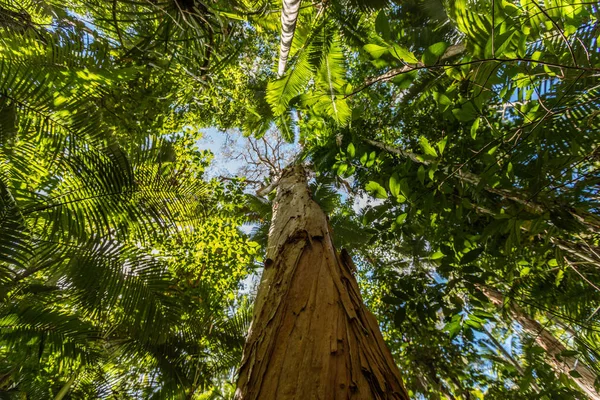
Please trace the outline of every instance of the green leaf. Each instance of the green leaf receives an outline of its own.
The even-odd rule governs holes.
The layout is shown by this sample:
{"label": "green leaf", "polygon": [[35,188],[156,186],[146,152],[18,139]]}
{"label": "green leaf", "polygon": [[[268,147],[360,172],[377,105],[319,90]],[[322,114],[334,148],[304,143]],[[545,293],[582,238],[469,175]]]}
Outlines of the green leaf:
{"label": "green leaf", "polygon": [[437,147],[440,153],[440,155],[443,154],[445,148],[447,143],[448,137],[449,136],[446,136],[436,144]]}
{"label": "green leaf", "polygon": [[497,58],[501,57],[503,53],[509,45],[513,35],[514,35],[514,31],[510,30],[506,32],[497,36],[496,35],[492,36],[491,34],[486,44],[484,52],[484,57],[487,58],[497,57]]}
{"label": "green leaf", "polygon": [[370,181],[366,186],[366,190],[372,195],[376,198],[382,199],[386,199],[388,197],[387,194],[386,190],[378,183],[374,181]]}
{"label": "green leaf", "polygon": [[558,261],[556,259],[552,259],[548,261],[548,265],[552,267],[554,267],[558,266]]}
{"label": "green leaf", "polygon": [[460,332],[461,326],[461,324],[459,320],[455,320],[457,321],[452,321],[448,323],[444,326],[444,331],[448,331],[450,338],[456,337],[455,336]]}
{"label": "green leaf", "polygon": [[394,323],[397,328],[401,326],[404,321],[406,317],[406,310],[404,307],[400,307],[396,312],[394,316]]}
{"label": "green leaf", "polygon": [[423,136],[419,137],[419,142],[425,154],[433,157],[437,157],[438,155],[434,148],[431,145],[427,139]]}
{"label": "green leaf", "polygon": [[408,198],[410,197],[411,190],[407,178],[403,178],[400,182],[400,190],[405,197]]}
{"label": "green leaf", "polygon": [[424,181],[426,172],[424,166],[422,165],[420,165],[417,172],[417,176],[419,181],[424,185]]}
{"label": "green leaf", "polygon": [[555,280],[555,285],[556,287],[560,286],[561,283],[564,277],[565,271],[561,269],[557,272],[557,274]]}
{"label": "green leaf", "polygon": [[568,350],[564,350],[559,353],[561,357],[573,357],[578,355],[579,353],[578,351],[574,350],[570,350],[566,349]]}
{"label": "green leaf", "polygon": [[402,213],[404,214],[400,214],[396,219],[396,224],[400,225],[404,223],[407,218],[407,213]]}
{"label": "green leaf", "polygon": [[507,178],[511,179],[511,181],[514,177],[514,168],[512,162],[509,161],[507,165],[507,169],[506,174]]}
{"label": "green leaf", "polygon": [[397,173],[395,173],[390,177],[389,182],[390,193],[391,193],[393,197],[398,197],[400,193],[401,188],[400,183],[400,179]]}
{"label": "green leaf", "polygon": [[470,251],[464,255],[461,259],[460,264],[462,265],[467,264],[474,261],[483,253],[484,249],[485,248],[478,248]]}
{"label": "green leaf", "polygon": [[403,300],[398,298],[394,296],[387,295],[382,297],[382,301],[385,303],[393,305],[398,305],[403,303]]}
{"label": "green leaf", "polygon": [[365,165],[366,167],[370,167],[375,163],[376,157],[376,153],[377,152],[373,151],[369,154],[368,160]]}
{"label": "green leaf", "polygon": [[354,157],[355,155],[355,147],[352,142],[347,147],[347,152],[350,157]]}
{"label": "green leaf", "polygon": [[478,115],[478,114],[472,102],[466,102],[460,108],[456,108],[451,111],[457,119],[462,122],[468,122],[474,120]]}
{"label": "green leaf", "polygon": [[295,136],[295,132],[293,126],[294,124],[289,112],[285,112],[279,116],[275,117],[275,122],[282,136],[286,141],[290,143],[294,142]]}
{"label": "green leaf", "polygon": [[368,158],[368,153],[366,152],[361,156],[359,162],[360,160],[361,165],[366,165]]}
{"label": "green leaf", "polygon": [[337,169],[337,175],[341,177],[341,175],[342,177],[348,168],[348,165],[344,163],[342,164],[340,164]]}
{"label": "green leaf", "polygon": [[385,47],[375,44],[368,44],[363,47],[373,58],[377,59],[385,54],[390,50],[386,47]]}
{"label": "green leaf", "polygon": [[571,370],[570,372],[569,370],[569,375],[575,378],[582,378],[582,376],[579,372],[575,370]]}
{"label": "green leaf", "polygon": [[305,95],[305,104],[309,105],[316,114],[324,114],[330,116],[340,125],[344,126],[352,118],[352,113],[344,94],[348,89],[348,85],[345,78],[346,76],[345,59],[340,41],[338,37],[334,36],[329,47],[326,52],[326,56],[321,59],[321,64],[315,77],[316,89],[313,93]]}
{"label": "green leaf", "polygon": [[413,64],[417,64],[419,60],[415,57],[413,53],[409,51],[409,50],[397,45],[393,45],[393,46],[390,50],[390,54],[401,61],[405,61],[405,62]]}
{"label": "green leaf", "polygon": [[483,326],[481,323],[470,318],[464,321],[465,325],[466,325],[474,329],[479,331],[483,331]]}
{"label": "green leaf", "polygon": [[437,63],[438,59],[442,56],[449,45],[444,42],[438,42],[428,47],[422,57],[422,62],[426,65],[433,65]]}
{"label": "green leaf", "polygon": [[440,259],[444,257],[445,257],[445,255],[444,253],[440,251],[437,251],[431,255],[430,258],[431,260],[435,260]]}
{"label": "green leaf", "polygon": [[271,107],[275,116],[280,116],[287,110],[289,103],[293,98],[302,92],[312,76],[312,69],[306,52],[303,52],[295,63],[291,65],[284,76],[277,80],[271,81],[267,84],[267,89],[265,98]]}
{"label": "green leaf", "polygon": [[378,14],[376,19],[375,22],[375,27],[378,34],[385,40],[389,40],[390,38],[390,28],[388,18],[385,12],[385,10],[381,10]]}
{"label": "green leaf", "polygon": [[472,139],[476,139],[477,133],[480,123],[480,118],[476,118],[471,127],[470,132]]}

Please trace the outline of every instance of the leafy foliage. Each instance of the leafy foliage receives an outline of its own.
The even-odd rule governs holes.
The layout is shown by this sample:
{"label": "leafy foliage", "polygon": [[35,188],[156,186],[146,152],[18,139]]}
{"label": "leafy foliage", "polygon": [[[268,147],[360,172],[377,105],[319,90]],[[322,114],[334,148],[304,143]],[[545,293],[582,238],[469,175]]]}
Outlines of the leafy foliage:
{"label": "leafy foliage", "polygon": [[[260,137],[275,126],[281,136],[303,148],[299,159],[312,161],[316,173],[312,193],[330,217],[337,245],[352,248],[362,289],[413,395],[428,398],[585,398],[599,381],[600,340],[600,243],[598,135],[600,108],[597,4],[575,0],[538,1],[530,0],[408,0],[397,3],[346,1],[301,4],[285,73],[276,77],[273,67],[281,30],[278,2],[121,1],[87,1],[3,2],[0,6],[0,324],[0,390],[15,397],[218,398],[233,395],[233,373],[249,323],[251,303],[238,288],[265,247],[271,208],[269,200],[244,194],[242,180],[225,184],[205,178],[211,155],[195,148],[200,127],[239,128],[244,134]],[[251,240],[237,229],[245,221],[255,227]]]}
{"label": "leafy foliage", "polygon": [[[187,122],[183,114],[166,109],[150,110],[133,100],[141,98],[147,88],[137,86],[142,81],[155,88],[155,104],[174,105],[159,99],[161,86],[143,66],[116,61],[112,38],[89,30],[81,23],[65,28],[64,22],[73,19],[65,8],[48,7],[23,11],[21,20],[29,21],[28,11],[46,14],[46,20],[54,21],[52,29],[22,27],[14,24],[2,27],[0,63],[0,134],[0,196],[1,302],[0,309],[2,393],[11,397],[56,398],[142,397],[167,398],[191,396],[211,387],[216,378],[227,374],[239,361],[250,308],[240,302],[234,311],[228,310],[256,252],[256,246],[236,230],[240,220],[230,205],[239,194],[239,189],[204,180],[204,172],[211,155],[196,148],[197,134],[193,126],[182,128]],[[218,251],[218,243],[237,243],[236,251]],[[12,9],[2,10],[14,17]]]}

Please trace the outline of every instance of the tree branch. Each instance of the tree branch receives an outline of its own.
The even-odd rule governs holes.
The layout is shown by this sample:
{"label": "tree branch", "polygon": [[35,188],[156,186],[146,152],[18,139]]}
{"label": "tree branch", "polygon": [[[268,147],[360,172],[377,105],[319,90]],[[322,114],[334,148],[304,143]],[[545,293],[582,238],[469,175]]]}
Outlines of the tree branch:
{"label": "tree branch", "polygon": [[493,57],[491,58],[474,60],[451,64],[443,64],[427,66],[420,63],[405,66],[391,70],[379,76],[367,79],[362,86],[343,98],[347,98],[350,97],[375,84],[375,83],[387,81],[397,76],[417,70],[428,69],[435,69],[451,67],[458,67],[466,65],[480,64],[488,62],[509,63],[519,62],[528,63],[533,63],[550,67],[577,70],[584,72],[600,73],[600,68],[567,65],[521,57],[513,58],[501,58]]}

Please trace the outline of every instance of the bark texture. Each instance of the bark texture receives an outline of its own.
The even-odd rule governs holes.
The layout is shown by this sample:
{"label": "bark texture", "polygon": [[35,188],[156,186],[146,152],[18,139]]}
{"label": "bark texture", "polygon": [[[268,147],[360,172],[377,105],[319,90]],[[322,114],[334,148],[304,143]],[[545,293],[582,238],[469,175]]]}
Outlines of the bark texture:
{"label": "bark texture", "polygon": [[253,319],[245,349],[235,397],[243,400],[306,399],[409,399],[401,379],[399,371],[384,341],[375,318],[365,307],[353,274],[354,267],[347,253],[338,254],[334,248],[326,216],[309,195],[305,171],[300,165],[285,170],[280,180],[274,206],[265,267],[257,295]]}
{"label": "bark texture", "polygon": [[281,77],[284,73],[289,53],[291,48],[294,35],[299,12],[301,0],[283,0],[282,5],[281,21],[282,27],[280,45],[280,52],[278,64],[278,77]]}
{"label": "bark texture", "polygon": [[[600,394],[594,389],[594,382],[597,376],[592,370],[572,356],[559,356],[566,348],[563,344],[538,322],[525,313],[522,309],[515,304],[511,304],[509,311],[513,319],[520,324],[525,332],[535,339],[536,343],[547,352],[546,362],[558,373],[563,373],[569,376],[569,371],[575,370],[582,376],[579,378],[572,377],[583,392],[591,399],[600,400]],[[500,308],[505,306],[504,297],[501,293],[492,288],[481,286],[479,288],[494,305]]]}

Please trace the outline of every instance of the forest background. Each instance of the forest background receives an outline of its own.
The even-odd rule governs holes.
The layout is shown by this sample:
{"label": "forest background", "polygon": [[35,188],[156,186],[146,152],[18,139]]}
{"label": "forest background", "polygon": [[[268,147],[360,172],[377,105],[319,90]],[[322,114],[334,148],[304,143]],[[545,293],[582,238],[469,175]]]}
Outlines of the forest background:
{"label": "forest background", "polygon": [[[0,0],[0,398],[119,398],[233,398],[245,337],[251,320],[256,278],[265,258],[274,184],[287,164],[300,161],[310,166],[312,195],[329,217],[337,246],[350,252],[364,301],[375,315],[412,398],[436,399],[600,399],[600,218],[599,214],[600,36],[598,3],[579,0],[445,0],[284,2],[284,7],[298,6],[298,14],[281,22],[282,4],[270,1],[126,0]],[[208,127],[242,137],[243,148],[227,150],[244,164],[238,175],[206,175],[214,155],[202,147],[202,131]]]}

